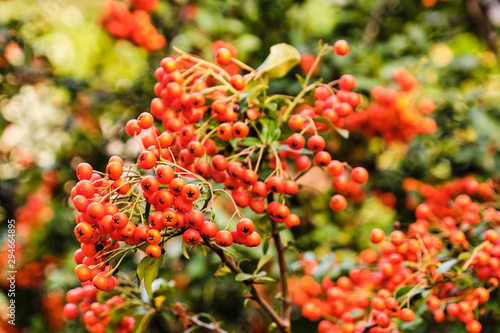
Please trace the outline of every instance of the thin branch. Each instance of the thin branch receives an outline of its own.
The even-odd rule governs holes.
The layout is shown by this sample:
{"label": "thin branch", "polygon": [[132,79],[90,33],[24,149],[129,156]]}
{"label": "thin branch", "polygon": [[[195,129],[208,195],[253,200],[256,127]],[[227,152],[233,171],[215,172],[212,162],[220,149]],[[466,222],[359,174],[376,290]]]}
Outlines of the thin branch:
{"label": "thin branch", "polygon": [[[268,314],[277,325],[280,332],[286,333],[290,332],[290,325],[283,320],[276,312],[268,302],[266,301],[255,287],[250,281],[244,281],[244,283],[249,284],[251,288],[250,291],[253,300],[257,302],[262,309]],[[221,258],[222,263],[226,265],[234,274],[239,274],[244,272],[240,268],[235,262],[233,258],[229,256],[220,248],[214,245],[209,239],[205,239],[205,244]]]}
{"label": "thin branch", "polygon": [[284,255],[284,247],[281,241],[280,235],[276,228],[276,223],[273,221],[271,221],[272,229],[272,236],[274,240],[277,251],[279,268],[280,272],[280,286],[282,297],[281,301],[282,303],[282,311],[281,316],[284,321],[287,325],[288,332],[291,332],[290,318],[291,310],[291,299],[289,294],[288,283],[288,274],[285,260]]}
{"label": "thin branch", "polygon": [[497,36],[495,31],[490,25],[489,20],[482,5],[481,1],[477,0],[466,0],[467,9],[469,14],[473,20],[478,30],[478,33],[484,38],[485,38],[491,51],[498,57],[499,56],[498,51]]}
{"label": "thin branch", "polygon": [[187,316],[186,316],[189,321],[200,327],[202,327],[206,329],[220,333],[229,333],[218,326],[218,325],[206,323],[197,318],[197,317],[187,314]]}
{"label": "thin branch", "polygon": [[385,13],[391,1],[392,0],[383,0],[380,4],[378,8],[371,16],[370,20],[366,24],[363,36],[363,40],[367,45],[371,44],[378,34],[382,17]]}

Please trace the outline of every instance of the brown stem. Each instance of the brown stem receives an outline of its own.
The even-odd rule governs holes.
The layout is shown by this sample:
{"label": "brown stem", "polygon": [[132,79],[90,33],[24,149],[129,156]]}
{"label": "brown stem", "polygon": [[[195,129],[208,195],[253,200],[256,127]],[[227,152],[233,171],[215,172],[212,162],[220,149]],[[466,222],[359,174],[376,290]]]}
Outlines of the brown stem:
{"label": "brown stem", "polygon": [[375,13],[373,13],[370,19],[366,25],[363,36],[363,40],[367,45],[371,44],[378,34],[382,17],[385,13],[391,1],[392,0],[383,0],[380,4],[378,8]]}
{"label": "brown stem", "polygon": [[196,317],[188,314],[187,317],[188,320],[198,326],[213,331],[220,333],[226,333],[228,332],[224,330],[217,325],[213,324],[206,323],[202,321]]}
{"label": "brown stem", "polygon": [[497,36],[495,30],[490,26],[488,18],[482,5],[481,1],[477,0],[467,0],[466,4],[469,14],[472,18],[478,30],[478,32],[488,43],[490,49],[498,58],[498,53]]}
{"label": "brown stem", "polygon": [[[276,324],[280,332],[287,333],[291,332],[290,329],[290,324],[281,318],[272,307],[262,296],[252,283],[253,282],[248,281],[244,281],[245,284],[249,284],[251,288],[250,291],[253,300],[257,302],[262,309],[269,315]],[[209,239],[205,239],[206,245],[219,256],[223,264],[224,264],[235,274],[239,274],[244,272],[238,266],[235,262],[233,258],[229,256],[220,248],[214,245]]]}
{"label": "brown stem", "polygon": [[279,231],[277,231],[275,222],[271,220],[272,230],[272,236],[274,240],[277,251],[279,268],[280,272],[280,287],[281,293],[282,311],[281,316],[285,323],[287,324],[288,330],[287,332],[291,332],[290,318],[291,310],[291,301],[289,293],[288,284],[288,274],[285,260],[284,255],[284,247],[280,237]]}

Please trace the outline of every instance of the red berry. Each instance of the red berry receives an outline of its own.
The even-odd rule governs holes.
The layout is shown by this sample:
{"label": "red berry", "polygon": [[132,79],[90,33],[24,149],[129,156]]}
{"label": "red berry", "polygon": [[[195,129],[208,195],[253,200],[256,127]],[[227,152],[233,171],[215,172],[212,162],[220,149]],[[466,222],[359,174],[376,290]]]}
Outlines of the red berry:
{"label": "red berry", "polygon": [[349,52],[349,47],[348,43],[344,40],[338,40],[334,45],[334,50],[336,54],[340,56],[344,56],[348,54]]}

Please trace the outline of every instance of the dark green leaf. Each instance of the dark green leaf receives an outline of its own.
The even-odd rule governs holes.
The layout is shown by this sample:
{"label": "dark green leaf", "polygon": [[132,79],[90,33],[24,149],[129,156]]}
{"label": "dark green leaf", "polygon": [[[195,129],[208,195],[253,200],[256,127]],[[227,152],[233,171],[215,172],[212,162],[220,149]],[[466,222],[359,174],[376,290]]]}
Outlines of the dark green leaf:
{"label": "dark green leaf", "polygon": [[395,298],[398,299],[405,295],[411,290],[412,290],[413,286],[405,286],[407,287],[402,287],[397,289],[395,292]]}

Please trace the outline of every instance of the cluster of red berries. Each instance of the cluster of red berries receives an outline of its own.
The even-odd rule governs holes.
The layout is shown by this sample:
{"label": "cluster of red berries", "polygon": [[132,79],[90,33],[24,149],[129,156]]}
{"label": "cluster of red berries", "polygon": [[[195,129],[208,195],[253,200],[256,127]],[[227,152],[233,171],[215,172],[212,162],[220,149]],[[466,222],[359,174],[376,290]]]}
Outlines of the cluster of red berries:
{"label": "cluster of red berries", "polygon": [[454,206],[449,204],[456,197],[461,194],[465,194],[476,197],[482,201],[493,201],[495,194],[493,190],[497,184],[491,180],[486,181],[488,182],[479,183],[472,177],[460,178],[440,185],[432,185],[421,182],[413,178],[406,178],[403,182],[402,187],[407,193],[406,205],[408,209],[415,209],[419,201],[415,195],[417,195],[423,203],[428,204],[434,215],[442,219],[447,216],[456,217],[461,213]]}
{"label": "cluster of red berries", "polygon": [[[351,91],[356,87],[356,79],[351,74],[344,74],[338,81],[339,90],[326,85],[322,85],[314,90],[313,98],[315,102],[313,106],[304,105],[299,115],[290,118],[289,125],[291,129],[309,133],[314,133],[315,130],[323,132],[331,129],[331,125],[323,121],[325,118],[338,128],[343,128],[347,117],[352,114],[354,109],[360,104],[360,96],[356,93]],[[306,119],[311,117],[312,121]],[[315,122],[315,117],[319,120]]]}
{"label": "cluster of red berries", "polygon": [[367,332],[373,333],[378,332],[389,332],[394,333],[399,331],[387,328],[392,324],[392,318],[398,318],[403,321],[412,322],[416,314],[409,308],[403,308],[396,298],[392,297],[392,292],[387,289],[381,289],[375,294],[368,289],[373,286],[368,286],[370,275],[363,271],[352,271],[349,277],[343,276],[334,281],[325,276],[319,284],[310,274],[298,279],[291,279],[290,284],[290,291],[293,303],[301,307],[303,316],[313,321],[319,321],[318,332],[323,333],[340,332],[344,333]]}
{"label": "cluster of red berries", "polygon": [[[357,193],[349,183],[360,185],[367,181],[369,173],[362,167],[353,168],[332,158],[325,149],[326,143],[320,132],[342,127],[346,118],[359,103],[359,96],[351,91],[355,86],[355,79],[350,75],[343,75],[338,82],[341,90],[333,89],[331,84],[316,83],[312,88],[306,87],[303,93],[310,92],[314,105],[303,104],[284,113],[284,121],[267,117],[269,111],[264,102],[265,95],[254,94],[250,97],[242,93],[251,79],[258,81],[258,73],[236,59],[228,48],[218,46],[215,53],[215,62],[209,62],[181,51],[179,56],[163,58],[155,74],[157,82],[154,88],[156,96],[151,103],[151,112],[144,112],[136,119],[129,120],[125,127],[127,134],[134,137],[143,149],[135,164],[127,164],[117,155],[109,159],[105,173],[96,172],[90,164],[80,163],[75,170],[79,181],[71,191],[71,198],[78,213],[76,220],[75,235],[82,247],[75,252],[76,276],[85,285],[91,285],[101,291],[112,291],[117,282],[113,274],[121,261],[113,265],[116,256],[141,248],[150,258],[158,258],[164,253],[163,244],[173,237],[182,236],[185,244],[192,245],[203,243],[212,246],[211,241],[221,247],[227,247],[234,243],[252,247],[262,243],[253,221],[243,216],[241,209],[249,206],[256,214],[266,214],[271,223],[283,223],[288,229],[300,224],[299,216],[291,213],[287,204],[289,197],[298,193],[299,184],[287,174],[287,158],[295,159],[294,165],[298,171],[307,172],[312,164],[309,154],[313,154],[313,162],[334,177],[333,186],[338,193],[331,198],[330,207],[335,211],[343,210],[348,203],[343,194]],[[234,208],[234,213],[223,230],[213,221],[213,204],[217,196],[223,196]],[[348,45],[342,41],[331,49],[343,56],[348,53]],[[229,74],[226,69],[235,64],[239,69],[236,74]],[[296,131],[291,136],[283,137],[281,128]],[[239,218],[234,228],[228,229],[235,215]],[[243,69],[251,71],[245,78],[240,73]],[[277,110],[293,104],[284,102]],[[291,119],[285,119],[293,111]]]}
{"label": "cluster of red berries", "polygon": [[141,0],[133,0],[131,5],[137,9],[131,12],[125,3],[115,0],[111,0],[106,7],[106,11],[100,22],[108,32],[113,36],[120,39],[127,39],[139,46],[142,46],[150,51],[160,50],[165,47],[166,43],[165,37],[158,33],[155,27],[152,25],[150,15],[148,11],[154,10],[157,6],[158,0],[151,1]]}
{"label": "cluster of red berries", "polygon": [[351,131],[356,132],[360,132],[368,138],[375,137],[380,137],[387,143],[398,141],[406,143],[412,141],[417,135],[422,133],[427,134],[433,133],[436,128],[436,124],[434,120],[426,115],[433,113],[435,106],[432,100],[426,98],[420,99],[415,108],[414,95],[412,92],[417,86],[417,81],[415,77],[408,73],[407,69],[399,68],[394,73],[394,79],[399,83],[399,90],[378,86],[374,87],[371,93],[374,101],[369,104],[366,110],[359,110],[349,116],[346,120],[346,128]]}
{"label": "cluster of red berries", "polygon": [[[404,304],[412,305],[418,301],[420,294],[426,295],[424,299],[436,322],[461,320],[468,332],[477,333],[482,329],[477,317],[484,312],[483,305],[488,301],[490,291],[498,286],[500,277],[500,238],[494,227],[500,223],[500,213],[493,207],[473,201],[470,195],[476,195],[486,201],[494,196],[492,182],[479,183],[471,178],[463,178],[436,188],[411,179],[405,180],[404,189],[420,192],[428,200],[415,208],[415,222],[410,224],[406,232],[395,230],[387,237],[382,229],[376,228],[371,231],[371,243],[380,244],[380,254],[370,248],[359,252],[359,267],[351,269],[348,276],[342,276],[334,282],[326,275],[319,284],[313,277],[316,265],[306,262],[306,275],[300,279],[296,279],[291,283],[290,290],[294,304],[301,306],[303,315],[314,321],[325,319],[319,323],[319,332],[396,332],[397,323],[393,319],[398,318],[404,321],[412,321],[415,315],[411,309],[402,308]],[[458,280],[466,274],[477,277],[482,282],[480,287],[463,287]],[[403,287],[412,289],[405,294],[399,294]],[[362,310],[362,314],[353,318],[354,310]],[[438,194],[446,199],[437,200]]]}
{"label": "cluster of red berries", "polygon": [[[69,290],[66,296],[68,302],[64,307],[63,311],[65,318],[72,320],[78,318],[84,323],[87,330],[91,333],[102,333],[106,332],[106,327],[110,319],[110,312],[115,308],[125,303],[125,299],[119,296],[114,296],[108,299],[104,305],[96,300],[98,290],[90,283],[78,288]],[[117,333],[128,333],[132,332],[135,324],[135,317],[125,316],[117,323],[116,330]]]}

